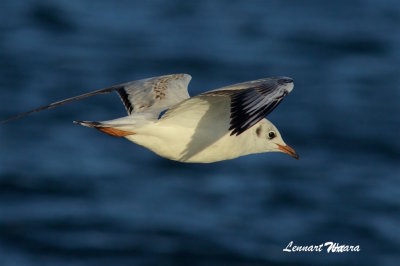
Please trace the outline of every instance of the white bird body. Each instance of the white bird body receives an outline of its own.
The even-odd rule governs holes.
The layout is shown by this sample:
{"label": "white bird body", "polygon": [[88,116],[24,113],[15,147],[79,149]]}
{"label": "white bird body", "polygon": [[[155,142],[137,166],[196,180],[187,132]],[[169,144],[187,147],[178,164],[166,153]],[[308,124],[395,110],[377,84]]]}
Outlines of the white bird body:
{"label": "white bird body", "polygon": [[194,163],[207,163],[230,159],[249,154],[275,151],[287,153],[296,158],[298,157],[294,150],[286,145],[276,127],[264,117],[274,109],[280,102],[293,88],[293,81],[289,78],[282,77],[261,79],[225,87],[204,93],[191,98],[187,92],[187,87],[191,77],[186,74],[175,74],[131,82],[92,92],[54,103],[19,115],[4,122],[27,115],[33,112],[51,108],[65,103],[81,99],[102,93],[118,92],[128,112],[128,116],[112,120],[99,122],[84,121],[76,122],[84,126],[92,127],[110,135],[125,138],[139,145],[144,146],[160,156],[176,161]]}
{"label": "white bird body", "polygon": [[[228,130],[229,125],[222,126],[217,124],[217,126],[211,128],[183,127],[169,122],[161,121],[154,123],[150,123],[140,128],[135,129],[136,134],[126,136],[127,139],[139,145],[146,147],[162,157],[177,161],[195,163],[207,163],[236,158],[240,156],[256,153],[266,152],[264,145],[260,145],[257,141],[255,129],[245,131],[244,133],[236,137],[231,137]],[[272,124],[265,119],[257,124]]]}

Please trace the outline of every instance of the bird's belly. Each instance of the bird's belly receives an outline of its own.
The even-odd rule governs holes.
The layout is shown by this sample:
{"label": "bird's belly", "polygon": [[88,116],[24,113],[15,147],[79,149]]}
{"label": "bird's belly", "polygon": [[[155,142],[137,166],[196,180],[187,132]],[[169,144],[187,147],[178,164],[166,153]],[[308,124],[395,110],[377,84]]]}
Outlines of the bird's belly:
{"label": "bird's belly", "polygon": [[172,126],[154,125],[153,129],[141,130],[134,135],[126,137],[130,140],[151,150],[160,156],[173,160],[184,162],[203,163],[207,163],[234,158],[240,156],[234,152],[234,137],[230,136],[226,126],[220,129],[217,124],[213,129],[200,127],[192,128],[188,127]]}

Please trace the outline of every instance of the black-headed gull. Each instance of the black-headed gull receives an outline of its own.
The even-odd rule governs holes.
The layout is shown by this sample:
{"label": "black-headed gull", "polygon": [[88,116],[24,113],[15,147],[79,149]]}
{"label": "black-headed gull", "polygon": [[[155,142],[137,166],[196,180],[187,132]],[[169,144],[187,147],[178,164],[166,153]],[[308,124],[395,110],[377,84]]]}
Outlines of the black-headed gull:
{"label": "black-headed gull", "polygon": [[127,111],[128,116],[112,120],[99,122],[87,121],[73,121],[87,127],[95,128],[109,135],[117,137],[123,137],[139,145],[146,147],[160,156],[181,162],[200,163],[208,163],[230,159],[249,154],[269,152],[285,152],[298,160],[298,154],[289,146],[285,144],[277,128],[265,118],[282,100],[293,88],[293,79],[286,77],[272,77],[231,85],[190,97],[186,88],[192,77],[187,74],[173,74],[134,81],[98,90],[56,102],[15,116],[1,122],[2,123],[22,117],[34,112],[40,111],[99,94],[114,92],[118,93]]}

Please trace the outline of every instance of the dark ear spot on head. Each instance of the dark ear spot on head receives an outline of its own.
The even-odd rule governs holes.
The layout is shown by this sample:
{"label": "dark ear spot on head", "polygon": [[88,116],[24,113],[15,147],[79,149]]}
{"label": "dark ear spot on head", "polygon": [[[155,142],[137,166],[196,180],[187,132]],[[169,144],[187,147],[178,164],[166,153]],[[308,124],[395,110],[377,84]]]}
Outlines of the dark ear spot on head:
{"label": "dark ear spot on head", "polygon": [[261,125],[256,129],[256,133],[258,137],[261,137],[262,130],[262,126]]}

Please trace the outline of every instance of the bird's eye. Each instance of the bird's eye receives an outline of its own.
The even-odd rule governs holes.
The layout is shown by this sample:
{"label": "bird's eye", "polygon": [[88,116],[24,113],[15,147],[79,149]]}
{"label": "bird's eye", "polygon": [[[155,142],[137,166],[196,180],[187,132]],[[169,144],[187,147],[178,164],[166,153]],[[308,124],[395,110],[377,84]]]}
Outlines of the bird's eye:
{"label": "bird's eye", "polygon": [[268,136],[270,140],[276,137],[276,136],[275,132],[271,131],[268,133]]}

